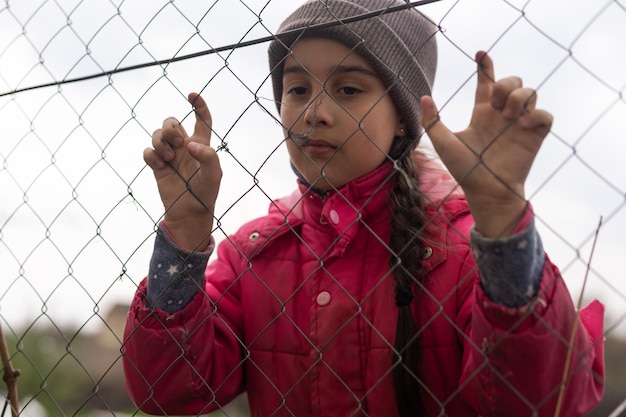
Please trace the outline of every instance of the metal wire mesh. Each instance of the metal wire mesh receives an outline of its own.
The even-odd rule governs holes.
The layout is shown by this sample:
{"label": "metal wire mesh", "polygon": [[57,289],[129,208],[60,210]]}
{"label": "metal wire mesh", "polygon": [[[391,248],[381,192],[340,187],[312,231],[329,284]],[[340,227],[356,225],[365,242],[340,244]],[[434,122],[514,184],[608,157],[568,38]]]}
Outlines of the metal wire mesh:
{"label": "metal wire mesh", "polygon": [[[0,157],[0,315],[14,360],[22,370],[20,384],[24,414],[73,415],[80,413],[133,414],[138,412],[123,392],[120,349],[127,302],[146,273],[156,226],[164,213],[151,173],[140,158],[153,132],[166,116],[175,116],[185,125],[192,124],[193,114],[185,96],[191,91],[201,91],[211,107],[215,144],[220,155],[224,177],[216,210],[218,243],[247,220],[264,214],[271,199],[290,193],[296,183],[285,175],[290,169],[276,116],[266,59],[267,40],[295,5],[289,0],[153,1],[149,2],[48,0],[23,2],[6,0],[0,8]],[[617,0],[583,1],[442,0],[417,5],[439,25],[439,65],[434,91],[443,118],[451,128],[464,128],[472,107],[476,50],[486,49],[495,60],[498,75],[518,75],[538,91],[541,106],[554,113],[555,123],[534,165],[527,185],[546,250],[561,270],[574,299],[580,295],[588,265],[590,269],[584,299],[599,298],[607,307],[607,392],[597,415],[626,416],[626,361],[620,351],[626,343],[626,286],[620,261],[626,251],[626,178],[623,171],[626,160],[626,51],[626,3]],[[246,406],[237,403],[222,408],[221,415],[246,415]],[[599,217],[604,218],[593,260],[588,260]]]}

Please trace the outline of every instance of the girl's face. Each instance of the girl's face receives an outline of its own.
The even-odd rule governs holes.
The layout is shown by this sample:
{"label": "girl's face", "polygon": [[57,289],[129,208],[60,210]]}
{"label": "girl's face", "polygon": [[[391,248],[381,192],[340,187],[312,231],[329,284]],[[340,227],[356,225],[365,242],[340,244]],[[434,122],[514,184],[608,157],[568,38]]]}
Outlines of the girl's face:
{"label": "girl's face", "polygon": [[292,48],[292,54],[284,61],[281,112],[281,120],[287,140],[287,148],[293,164],[309,183],[317,188],[327,190],[341,187],[347,183],[372,171],[386,159],[395,136],[401,136],[401,123],[400,116],[382,81],[368,63],[358,54],[339,42],[321,38],[306,38],[298,41]]}

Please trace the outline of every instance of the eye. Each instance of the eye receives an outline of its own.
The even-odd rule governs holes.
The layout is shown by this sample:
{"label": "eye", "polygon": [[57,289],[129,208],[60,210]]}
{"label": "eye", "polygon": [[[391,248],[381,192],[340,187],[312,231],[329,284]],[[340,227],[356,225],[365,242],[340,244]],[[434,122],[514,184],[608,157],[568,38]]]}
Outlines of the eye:
{"label": "eye", "polygon": [[363,91],[359,89],[354,87],[346,86],[348,87],[344,87],[339,90],[340,93],[347,96],[351,96],[356,95],[362,92]]}
{"label": "eye", "polygon": [[306,88],[301,86],[296,86],[298,87],[294,87],[288,90],[288,94],[292,94],[298,96],[303,95],[307,93],[307,89]]}

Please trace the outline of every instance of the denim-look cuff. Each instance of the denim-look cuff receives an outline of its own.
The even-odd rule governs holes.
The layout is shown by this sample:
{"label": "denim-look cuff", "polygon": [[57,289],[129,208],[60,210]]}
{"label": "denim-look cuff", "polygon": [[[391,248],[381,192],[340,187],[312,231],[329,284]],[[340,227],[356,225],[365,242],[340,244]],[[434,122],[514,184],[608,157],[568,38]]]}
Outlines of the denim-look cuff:
{"label": "denim-look cuff", "polygon": [[524,229],[510,237],[493,239],[483,237],[473,226],[470,231],[470,238],[472,251],[478,266],[482,287],[487,297],[494,302],[509,307],[516,308],[525,305],[536,296],[539,286],[545,259],[545,255],[540,237],[535,227],[534,218],[532,218]]}
{"label": "denim-look cuff", "polygon": [[147,306],[151,308],[157,308],[172,314],[185,307],[204,285],[205,279],[205,270],[210,256],[214,250],[215,244],[212,236],[208,249],[203,252],[191,252],[177,246],[167,232],[162,223],[157,230],[152,258],[150,262],[146,298]]}

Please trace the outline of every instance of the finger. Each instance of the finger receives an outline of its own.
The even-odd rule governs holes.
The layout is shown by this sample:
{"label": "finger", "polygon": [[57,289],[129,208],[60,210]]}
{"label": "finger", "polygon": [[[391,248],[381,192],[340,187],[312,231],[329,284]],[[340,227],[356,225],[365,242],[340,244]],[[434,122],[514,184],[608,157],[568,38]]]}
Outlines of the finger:
{"label": "finger", "polygon": [[207,165],[216,166],[219,168],[219,159],[216,151],[212,148],[210,146],[195,142],[189,142],[187,146],[188,150],[192,157],[203,165]]}
{"label": "finger", "polygon": [[499,110],[503,110],[509,99],[509,97],[515,90],[523,88],[523,83],[521,78],[512,76],[511,77],[507,77],[500,80],[494,84],[493,89],[491,100],[491,105],[494,109]]}
{"label": "finger", "polygon": [[159,156],[154,149],[150,148],[146,148],[143,153],[143,158],[147,165],[154,171],[162,169],[166,167],[166,162],[162,159]]}
{"label": "finger", "polygon": [[495,81],[495,77],[493,61],[487,53],[483,51],[479,51],[476,55],[476,61],[478,66],[477,71],[477,83],[475,99],[475,103],[490,102],[492,95],[492,89]]}
{"label": "finger", "polygon": [[525,128],[533,130],[538,135],[544,137],[548,134],[551,129],[553,122],[553,118],[552,114],[546,111],[539,109],[532,111],[524,114],[519,120],[520,125]]}
{"label": "finger", "polygon": [[535,109],[536,100],[537,96],[535,90],[528,88],[517,88],[509,93],[506,102],[502,110],[502,114],[505,119],[512,120],[517,117],[529,112]]}
{"label": "finger", "polygon": [[210,112],[206,102],[198,93],[189,93],[188,99],[194,108],[196,121],[194,131],[194,135],[206,139],[205,145],[209,145],[210,143],[212,120]]}
{"label": "finger", "polygon": [[222,176],[222,172],[218,156],[215,150],[209,146],[196,142],[189,142],[187,148],[190,155],[199,162],[203,173],[203,178],[205,178],[205,185],[214,187],[215,189],[219,188],[219,184]]}
{"label": "finger", "polygon": [[188,135],[181,123],[175,117],[169,117],[164,120],[161,130],[162,132],[162,139],[166,141],[175,147],[179,147],[184,143],[184,139],[188,137]]}
{"label": "finger", "polygon": [[165,127],[154,131],[152,135],[152,145],[155,152],[159,157],[165,161],[172,161],[175,156],[175,150],[173,144],[180,146],[183,141],[180,131],[173,131],[167,127]]}
{"label": "finger", "polygon": [[445,158],[444,155],[449,141],[453,139],[455,135],[440,121],[438,110],[433,99],[429,96],[424,96],[421,98],[422,116],[422,125],[429,137],[440,157]]}

